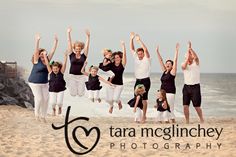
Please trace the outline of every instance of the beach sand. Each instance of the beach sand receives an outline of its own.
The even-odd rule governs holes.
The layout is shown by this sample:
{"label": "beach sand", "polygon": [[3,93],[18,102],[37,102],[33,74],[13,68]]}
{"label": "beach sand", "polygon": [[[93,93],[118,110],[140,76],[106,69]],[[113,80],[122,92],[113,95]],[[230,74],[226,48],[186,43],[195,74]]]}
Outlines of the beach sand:
{"label": "beach sand", "polygon": [[[116,128],[135,128],[135,130],[140,130],[140,128],[149,127],[154,129],[161,126],[162,128],[171,126],[173,124],[156,124],[152,118],[149,118],[146,124],[137,124],[133,122],[133,118],[105,117],[97,118],[90,118],[88,122],[78,122],[87,128],[98,126],[101,132],[101,137],[98,145],[89,153],[84,156],[99,157],[135,157],[178,156],[197,156],[212,157],[216,156],[223,157],[236,156],[236,136],[235,132],[236,128],[236,118],[206,118],[206,123],[200,126],[206,128],[210,127],[215,128],[223,128],[222,134],[218,140],[210,137],[190,137],[180,138],[175,137],[170,140],[164,140],[163,138],[157,137],[140,138],[139,133],[137,133],[136,137],[125,137],[111,137],[109,128],[112,126]],[[34,120],[34,114],[32,110],[27,109],[11,105],[2,105],[0,108],[0,157],[9,157],[20,156],[27,157],[48,156],[52,157],[77,156],[70,151],[65,143],[64,132],[64,128],[59,130],[53,130],[51,124],[53,123],[57,126],[64,124],[64,116],[54,116],[49,115],[46,123]],[[86,138],[83,132],[78,130],[75,134],[80,137],[81,142],[87,146],[92,146],[96,134],[91,132],[92,135]],[[179,127],[185,127],[189,128],[197,126],[198,119],[191,119],[191,124],[188,125],[184,124],[183,119],[180,118],[176,120]],[[80,148],[74,143],[70,132],[69,134],[70,140],[73,146],[77,151]],[[79,123],[73,122],[69,127],[69,132]],[[125,150],[120,148],[120,143],[125,143]],[[175,149],[175,143],[180,143],[180,149]],[[205,147],[207,143],[211,143],[211,149]],[[154,143],[158,144],[158,148],[154,150],[153,145]],[[169,149],[164,148],[165,143],[169,143]],[[187,143],[190,143],[191,148],[185,149]],[[131,148],[132,143],[137,145],[136,149]],[[196,148],[196,142],[201,144],[200,148]],[[222,145],[219,150],[216,143],[221,143]],[[115,146],[111,149],[110,143],[114,143]],[[144,150],[143,143],[147,143]]]}

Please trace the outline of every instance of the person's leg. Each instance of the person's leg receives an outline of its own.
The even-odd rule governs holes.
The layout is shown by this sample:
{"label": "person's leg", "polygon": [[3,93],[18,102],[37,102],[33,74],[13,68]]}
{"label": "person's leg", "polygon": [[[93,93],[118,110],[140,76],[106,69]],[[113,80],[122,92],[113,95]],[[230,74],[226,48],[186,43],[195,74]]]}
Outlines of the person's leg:
{"label": "person's leg", "polygon": [[42,87],[43,98],[42,111],[42,117],[44,122],[46,122],[46,119],[45,119],[47,115],[48,107],[49,92],[49,88],[48,83],[47,84],[43,84]]}
{"label": "person's leg", "polygon": [[175,124],[175,118],[174,109],[175,95],[175,94],[170,93],[166,93],[167,101],[170,107],[170,111],[172,112],[169,113],[170,117],[169,117],[173,124],[174,122]]}
{"label": "person's leg", "polygon": [[169,123],[169,118],[170,120],[169,113],[168,111],[164,111],[163,114],[163,120],[165,123]]}
{"label": "person's leg", "polygon": [[189,122],[189,105],[184,105],[184,113],[187,125]]}
{"label": "person's leg", "polygon": [[189,90],[187,86],[185,84],[182,91],[183,95],[183,107],[185,118],[187,125],[189,122],[189,104],[190,106],[191,95],[189,94],[192,94],[188,92]]}
{"label": "person's leg", "polygon": [[94,91],[90,90],[88,90],[88,97],[93,103],[94,101]]}
{"label": "person's leg", "polygon": [[43,101],[43,97],[41,88],[39,84],[29,83],[29,85],[31,89],[34,96],[34,100],[35,104],[34,108],[35,116],[36,120],[38,120],[40,115],[40,107]]}
{"label": "person's leg", "polygon": [[201,123],[205,123],[204,122],[201,106],[201,94],[200,85],[195,85],[193,88],[193,94],[192,98],[193,106],[194,106],[197,113],[199,117]]}
{"label": "person's leg", "polygon": [[106,91],[106,100],[110,107],[109,108],[109,113],[112,113],[113,111],[113,102],[114,88],[110,87],[107,86]]}
{"label": "person's leg", "polygon": [[162,117],[161,119],[162,115],[162,112],[158,111],[157,111],[156,116],[156,122],[161,122],[162,121]]}
{"label": "person's leg", "polygon": [[145,91],[146,91],[143,96],[143,102],[142,100],[143,104],[143,115],[142,122],[144,123],[146,121],[147,117],[146,117],[148,102],[148,96],[149,90],[151,86],[151,83],[150,78],[145,78],[147,79],[143,79],[141,83],[145,86]]}
{"label": "person's leg", "polygon": [[78,93],[77,88],[78,90],[78,83],[76,82],[79,82],[75,79],[77,79],[76,75],[74,75],[70,74],[69,77],[70,75],[69,79],[70,77],[69,84],[69,91],[71,96],[75,97]]}
{"label": "person's leg", "polygon": [[53,92],[49,92],[49,105],[52,106],[53,112],[53,116],[57,115],[56,114],[56,107],[57,97],[57,93]]}
{"label": "person's leg", "polygon": [[78,96],[82,97],[85,93],[85,85],[86,79],[84,75],[79,75],[78,78],[78,88],[77,86],[78,90],[77,88],[78,92]]}
{"label": "person's leg", "polygon": [[100,91],[99,90],[95,90],[94,93],[94,99],[100,103],[101,101],[99,94]]}
{"label": "person's leg", "polygon": [[64,91],[60,91],[62,92],[57,93],[57,99],[58,111],[59,116],[62,112],[62,109],[64,97]]}
{"label": "person's leg", "polygon": [[116,85],[115,90],[114,88],[113,101],[117,103],[119,107],[119,110],[123,109],[122,108],[122,104],[120,99],[121,93],[123,90],[123,85]]}
{"label": "person's leg", "polygon": [[201,107],[195,107],[195,109],[199,117],[201,123],[204,123],[204,121]]}
{"label": "person's leg", "polygon": [[138,107],[136,108],[135,117],[135,122],[139,122],[137,123],[141,122],[142,116],[142,110]]}

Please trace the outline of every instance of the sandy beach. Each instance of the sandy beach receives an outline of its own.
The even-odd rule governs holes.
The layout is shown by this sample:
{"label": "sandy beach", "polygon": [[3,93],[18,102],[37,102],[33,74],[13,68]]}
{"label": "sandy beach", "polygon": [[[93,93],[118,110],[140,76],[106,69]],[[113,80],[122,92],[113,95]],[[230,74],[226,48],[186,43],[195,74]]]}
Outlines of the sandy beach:
{"label": "sandy beach", "polygon": [[[140,133],[137,131],[142,128],[152,128],[154,129],[158,127],[162,128],[171,126],[173,124],[156,124],[152,118],[149,118],[146,124],[136,124],[132,118],[105,117],[97,118],[90,118],[88,122],[80,122],[79,124],[85,126],[86,128],[90,128],[96,126],[101,130],[101,137],[97,146],[89,153],[84,156],[109,157],[135,157],[178,156],[206,156],[204,157],[213,156],[211,157],[217,156],[221,157],[236,156],[236,137],[235,133],[236,127],[236,118],[207,118],[205,123],[200,126],[206,128],[224,128],[218,140],[214,137],[187,137],[183,138],[179,137],[172,137],[169,141],[159,137],[139,137]],[[70,152],[65,142],[64,133],[64,129],[54,130],[50,124],[54,123],[56,127],[64,124],[64,116],[58,116],[54,117],[49,115],[46,123],[34,120],[34,115],[32,110],[27,109],[11,105],[0,106],[0,156],[5,157],[24,156],[22,157],[52,156],[77,156]],[[110,130],[111,125],[114,128],[134,128],[137,132],[135,137],[129,137],[128,130],[120,137],[111,137]],[[79,131],[75,133],[80,139],[82,143],[89,147],[93,145],[95,137],[95,133],[91,133],[92,135],[86,138],[83,131]],[[189,128],[198,126],[197,119],[192,119],[192,123],[188,125],[184,124],[183,119],[177,119],[177,123],[179,127],[184,127]],[[76,151],[81,149],[74,143],[70,133],[68,133],[71,144]],[[74,122],[69,127],[69,132],[79,123]],[[176,143],[179,143],[178,147],[176,149]],[[217,144],[221,143],[220,149]]]}

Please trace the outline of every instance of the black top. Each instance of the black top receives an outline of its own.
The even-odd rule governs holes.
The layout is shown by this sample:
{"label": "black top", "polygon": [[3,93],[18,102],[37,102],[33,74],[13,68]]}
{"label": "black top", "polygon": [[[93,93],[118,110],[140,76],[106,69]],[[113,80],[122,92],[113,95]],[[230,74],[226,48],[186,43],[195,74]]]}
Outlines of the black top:
{"label": "black top", "polygon": [[89,77],[87,82],[85,82],[87,90],[99,90],[103,87],[101,86],[100,85],[99,76],[98,75],[94,76],[93,77],[90,73],[89,76]]}
{"label": "black top", "polygon": [[132,99],[128,101],[128,105],[129,103],[130,107],[134,107],[135,105],[137,96],[141,96],[140,97],[137,107],[140,107],[138,108],[143,109],[143,105],[142,101],[143,99],[142,95],[138,95],[136,96]]}
{"label": "black top", "polygon": [[73,52],[69,55],[70,59],[70,62],[71,64],[69,72],[70,74],[79,75],[83,75],[81,72],[82,66],[83,68],[84,62],[85,62],[87,57],[83,54],[82,53],[79,59],[76,58],[76,54]]}
{"label": "black top", "polygon": [[162,100],[161,102],[158,98],[156,101],[157,105],[157,111],[158,111],[162,112],[167,111],[171,112],[170,109],[169,105],[167,105],[167,109],[164,109],[162,105],[164,101]]}
{"label": "black top", "polygon": [[117,85],[123,85],[123,76],[124,68],[122,64],[120,62],[119,66],[116,66],[115,63],[111,63],[110,65],[109,63],[110,69],[115,75],[113,78],[111,83]]}
{"label": "black top", "polygon": [[167,92],[165,93],[171,93],[175,94],[176,93],[175,80],[175,76],[174,76],[169,72],[166,73],[166,71],[162,74],[161,79],[161,89],[163,89]]}
{"label": "black top", "polygon": [[109,63],[108,65],[104,66],[103,64],[104,60],[112,62],[111,61],[111,60],[107,58],[104,58],[102,63],[99,63],[99,68],[104,71],[105,71],[105,72],[110,70],[110,66],[109,64],[110,64],[112,63]]}
{"label": "black top", "polygon": [[50,73],[49,88],[49,92],[60,92],[65,90],[66,89],[65,85],[66,87],[66,83],[64,79],[64,75],[60,72],[57,74],[56,74],[53,72]]}

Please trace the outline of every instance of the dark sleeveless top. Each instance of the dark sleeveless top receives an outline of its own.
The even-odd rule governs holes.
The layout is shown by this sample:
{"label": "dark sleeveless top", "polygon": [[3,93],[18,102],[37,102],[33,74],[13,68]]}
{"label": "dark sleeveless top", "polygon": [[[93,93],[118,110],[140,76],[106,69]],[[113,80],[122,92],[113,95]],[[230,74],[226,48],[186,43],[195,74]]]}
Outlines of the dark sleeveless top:
{"label": "dark sleeveless top", "polygon": [[167,92],[165,93],[171,93],[175,94],[176,93],[175,80],[175,76],[173,76],[170,72],[166,73],[164,72],[161,77],[161,89],[163,89]]}
{"label": "dark sleeveless top", "polygon": [[28,80],[30,83],[34,83],[43,84],[48,83],[48,71],[46,65],[43,64],[40,58],[39,57],[38,62],[37,64],[33,64],[33,68],[32,69],[29,77]]}
{"label": "dark sleeveless top", "polygon": [[111,83],[117,85],[123,85],[123,76],[124,68],[121,62],[118,67],[117,65],[116,67],[115,63],[111,63],[110,65],[109,63],[110,69],[115,75],[113,78]]}
{"label": "dark sleeveless top", "polygon": [[60,71],[58,74],[56,74],[53,72],[50,73],[49,88],[49,92],[60,92],[65,90],[66,89],[65,85],[66,87],[66,83],[64,79],[64,73],[63,75]]}
{"label": "dark sleeveless top", "polygon": [[[105,72],[110,70],[109,64],[111,64],[110,62],[108,65],[104,66],[103,63],[104,62],[100,63],[99,64],[99,68],[104,71],[105,71]],[[106,60],[111,62],[111,60],[106,58],[104,58],[103,61]]]}
{"label": "dark sleeveless top", "polygon": [[171,112],[170,109],[169,105],[167,105],[167,109],[164,109],[162,105],[164,101],[160,101],[158,98],[156,101],[157,107],[157,111],[158,111],[162,112],[167,111]]}
{"label": "dark sleeveless top", "polygon": [[82,66],[83,68],[84,62],[85,62],[87,57],[83,54],[82,53],[79,59],[76,58],[76,54],[73,52],[69,55],[70,59],[70,62],[71,64],[69,72],[70,74],[79,75],[83,75],[81,72]]}
{"label": "dark sleeveless top", "polygon": [[138,95],[136,96],[132,99],[128,101],[128,103],[130,107],[134,107],[135,105],[137,96],[141,96],[140,97],[137,107],[140,107],[138,108],[143,109],[143,102],[142,104],[143,96],[142,95]]}
{"label": "dark sleeveless top", "polygon": [[100,85],[99,76],[97,75],[93,77],[90,73],[89,76],[89,77],[87,82],[85,82],[87,90],[99,90],[103,87],[101,86]]}

